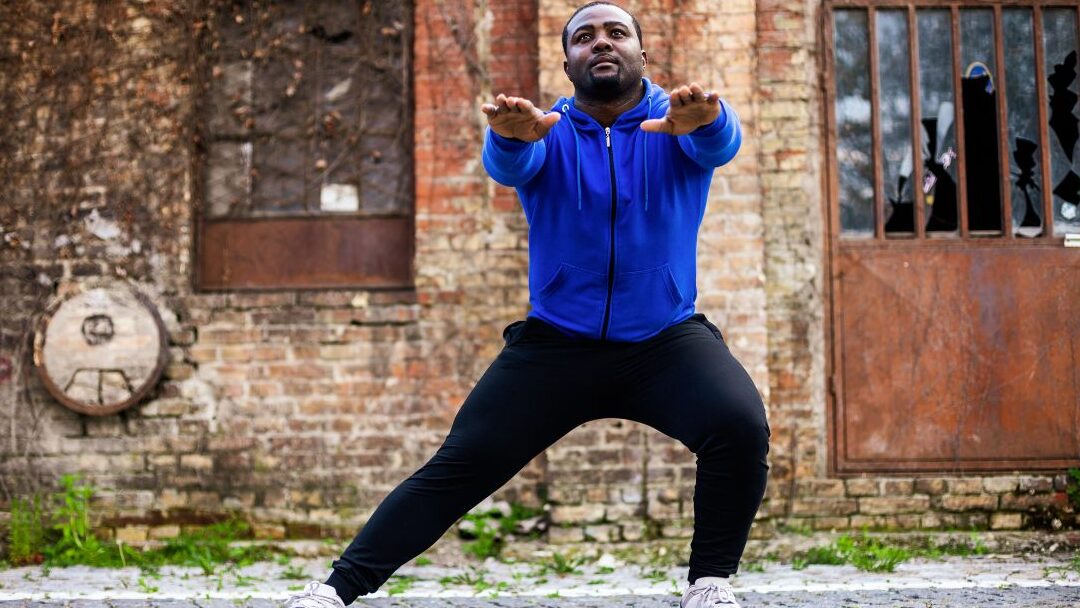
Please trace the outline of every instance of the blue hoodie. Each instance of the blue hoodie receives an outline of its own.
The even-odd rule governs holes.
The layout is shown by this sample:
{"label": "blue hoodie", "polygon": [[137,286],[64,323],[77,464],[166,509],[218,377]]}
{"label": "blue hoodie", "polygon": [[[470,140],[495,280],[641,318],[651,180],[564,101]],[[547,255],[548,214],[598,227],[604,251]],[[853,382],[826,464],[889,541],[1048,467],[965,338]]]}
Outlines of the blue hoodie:
{"label": "blue hoodie", "polygon": [[645,340],[693,315],[696,296],[696,245],[713,171],[733,158],[741,145],[741,127],[735,112],[722,100],[718,120],[683,136],[643,132],[638,126],[646,119],[665,116],[670,98],[664,90],[643,78],[646,95],[636,107],[621,114],[609,130],[575,107],[573,98],[560,98],[552,109],[563,116],[542,140],[530,143],[499,136],[488,129],[483,152],[484,167],[496,182],[516,188],[529,224],[530,277],[530,314],[571,335],[594,339],[631,342]]}

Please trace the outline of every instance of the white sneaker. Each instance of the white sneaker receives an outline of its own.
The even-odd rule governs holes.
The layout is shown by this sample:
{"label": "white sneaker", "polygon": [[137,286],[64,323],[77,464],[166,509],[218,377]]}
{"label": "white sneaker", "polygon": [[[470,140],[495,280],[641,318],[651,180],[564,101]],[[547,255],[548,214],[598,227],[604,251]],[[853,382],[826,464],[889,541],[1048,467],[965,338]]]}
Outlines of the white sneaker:
{"label": "white sneaker", "polygon": [[338,595],[333,587],[316,581],[312,581],[306,585],[303,591],[290,597],[283,608],[345,608],[345,605]]}
{"label": "white sneaker", "polygon": [[727,579],[720,577],[700,577],[694,584],[689,586],[684,594],[680,604],[680,608],[740,608],[730,584]]}

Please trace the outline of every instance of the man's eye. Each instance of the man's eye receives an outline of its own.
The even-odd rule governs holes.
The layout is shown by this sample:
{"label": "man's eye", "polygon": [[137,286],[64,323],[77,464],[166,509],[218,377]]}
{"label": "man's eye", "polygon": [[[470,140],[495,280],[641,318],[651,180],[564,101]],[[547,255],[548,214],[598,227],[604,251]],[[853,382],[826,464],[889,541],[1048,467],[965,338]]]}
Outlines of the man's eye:
{"label": "man's eye", "polygon": [[591,37],[589,34],[583,34],[579,36],[578,41],[581,42],[585,41]]}
{"label": "man's eye", "polygon": [[612,36],[617,37],[625,37],[625,33],[619,30],[615,30],[614,32],[613,30]]}

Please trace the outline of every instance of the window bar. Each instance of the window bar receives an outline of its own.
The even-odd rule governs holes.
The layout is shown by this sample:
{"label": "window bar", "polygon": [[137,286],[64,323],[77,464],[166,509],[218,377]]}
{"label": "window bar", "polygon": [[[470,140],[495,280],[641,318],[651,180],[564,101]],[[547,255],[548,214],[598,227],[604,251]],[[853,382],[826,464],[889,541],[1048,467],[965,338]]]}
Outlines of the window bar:
{"label": "window bar", "polygon": [[1010,147],[1008,137],[1009,131],[1007,119],[1005,70],[1004,64],[1002,7],[999,3],[993,7],[994,13],[994,43],[996,68],[994,77],[997,100],[999,151],[1000,180],[1002,224],[1003,236],[1007,239],[1013,238],[1011,201],[1010,167],[1009,154]]}
{"label": "window bar", "polygon": [[1044,60],[1043,33],[1041,6],[1033,6],[1034,53],[1036,84],[1038,103],[1038,114],[1042,172],[1042,186],[1041,191],[1043,203],[1042,239],[1050,239],[1053,235],[1053,215],[1050,166],[1050,155],[1047,110],[1048,106]]}
{"label": "window bar", "polygon": [[832,126],[825,130],[826,149],[834,160],[833,169],[828,175],[829,204],[832,211],[829,215],[829,229],[825,246],[830,249],[834,247],[831,239],[838,238],[841,233],[839,205],[840,197],[838,145],[839,135],[836,101],[838,97],[836,58],[836,35],[835,31],[836,5],[830,5],[829,10],[823,11],[823,25],[825,43],[824,47],[826,66],[826,86],[824,96],[826,100],[827,124]]}
{"label": "window bar", "polygon": [[960,45],[959,6],[954,4],[950,6],[952,39],[952,54],[954,98],[954,117],[957,151],[957,177],[958,193],[957,208],[960,236],[963,240],[968,237],[966,170],[965,136],[961,76],[962,72],[960,53]]}
{"label": "window bar", "polygon": [[922,189],[923,179],[923,162],[921,156],[921,108],[920,103],[921,95],[919,79],[918,28],[915,9],[913,5],[909,5],[907,9],[909,38],[909,69],[911,104],[911,116],[912,162],[913,174],[911,183],[913,208],[916,240],[925,238],[925,223],[924,194]]}
{"label": "window bar", "polygon": [[[308,134],[301,173],[303,178],[303,214],[317,213],[320,209],[321,203],[313,207],[312,201],[322,193],[316,190],[321,187],[315,181],[314,166],[320,155],[319,147],[319,94],[322,90],[321,74],[322,68],[319,55],[320,47],[317,39],[310,35],[305,37],[301,58],[304,63],[302,70],[311,75],[312,80],[311,109],[311,123],[315,125]],[[305,31],[309,33],[315,19],[312,9],[313,3],[304,3],[303,19]],[[301,124],[307,125],[309,120],[304,120]]]}
{"label": "window bar", "polygon": [[[353,163],[357,170],[355,181],[357,201],[357,213],[363,214],[366,208],[364,187],[365,181],[364,169],[357,146],[347,144],[349,158],[348,162]],[[366,106],[358,101],[352,104],[356,112],[356,124],[352,127],[360,132],[357,141],[362,141],[363,134],[362,130],[365,123]],[[355,62],[352,68],[352,76],[359,78],[362,73],[363,57],[366,53],[365,44],[356,46]],[[355,14],[354,31],[363,35],[364,18],[362,10],[357,10]],[[404,80],[405,86],[405,100],[412,100],[408,95],[408,80]],[[403,66],[408,69],[408,60],[402,62]],[[357,95],[356,100],[361,99],[361,95]],[[407,31],[402,35],[409,35]]]}
{"label": "window bar", "polygon": [[875,239],[884,239],[884,187],[880,105],[878,80],[879,76],[876,30],[876,10],[871,6],[868,10],[868,43],[870,55],[871,84],[872,132],[873,166],[874,176],[874,195]]}

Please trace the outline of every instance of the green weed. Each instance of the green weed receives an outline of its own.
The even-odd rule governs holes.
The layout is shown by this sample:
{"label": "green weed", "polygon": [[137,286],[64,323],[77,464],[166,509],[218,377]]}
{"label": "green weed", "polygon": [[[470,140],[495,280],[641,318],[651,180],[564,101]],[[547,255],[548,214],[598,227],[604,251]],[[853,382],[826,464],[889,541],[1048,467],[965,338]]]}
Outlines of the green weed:
{"label": "green weed", "polygon": [[755,572],[759,573],[765,571],[765,564],[760,561],[751,561],[740,564],[742,571],[747,572]]}
{"label": "green weed", "polygon": [[1074,510],[1080,510],[1080,468],[1067,468],[1066,475],[1067,473],[1066,494]]}
{"label": "green weed", "polygon": [[646,579],[658,583],[666,580],[669,578],[666,570],[657,568],[656,568],[641,572],[641,576]]}
{"label": "green weed", "polygon": [[7,559],[11,564],[16,566],[41,562],[44,558],[40,551],[46,534],[46,527],[43,521],[42,505],[40,496],[36,495],[27,499],[13,498],[11,505],[11,516],[8,533],[8,552]]}
{"label": "green weed", "polygon": [[140,591],[147,594],[151,594],[155,593],[159,591],[159,587],[155,586],[149,584],[144,577],[140,577],[137,582],[139,587]]}
{"label": "green weed", "polygon": [[141,551],[117,543],[102,541],[93,532],[90,520],[90,504],[95,492],[93,487],[81,483],[78,475],[63,475],[60,480],[61,489],[46,501],[38,499],[16,500],[12,502],[12,524],[9,530],[9,560],[20,563],[44,562],[43,567],[82,565],[101,567],[115,567],[137,566],[150,573],[165,565],[194,566],[211,576],[219,565],[230,564],[242,566],[271,558],[273,554],[263,546],[233,546],[234,541],[249,536],[249,526],[241,520],[228,520],[193,531],[186,531],[178,537],[166,540],[163,548]]}
{"label": "green weed", "polygon": [[455,575],[443,577],[439,579],[439,583],[444,586],[451,585],[475,586],[486,582],[487,570],[473,567],[466,572]]}
{"label": "green weed", "polygon": [[879,540],[863,535],[855,536],[841,535],[832,545],[814,548],[794,557],[792,564],[794,569],[801,569],[813,564],[822,564],[831,565],[850,564],[861,570],[875,572],[893,572],[896,566],[912,557],[912,553],[908,549],[886,544]]}
{"label": "green weed", "polygon": [[388,582],[386,587],[388,595],[392,596],[399,595],[408,591],[418,579],[417,577],[408,575],[394,575]]}
{"label": "green weed", "polygon": [[289,580],[307,580],[309,577],[307,573],[300,567],[290,564],[279,574],[278,578]]}
{"label": "green weed", "polygon": [[[480,559],[499,556],[505,544],[505,539],[514,534],[519,522],[540,515],[540,510],[518,504],[512,504],[509,516],[504,516],[499,510],[493,510],[486,512],[466,514],[462,519],[473,523],[475,527],[475,540],[464,544],[463,551],[467,554]],[[528,536],[536,537],[540,534],[536,532]]]}

